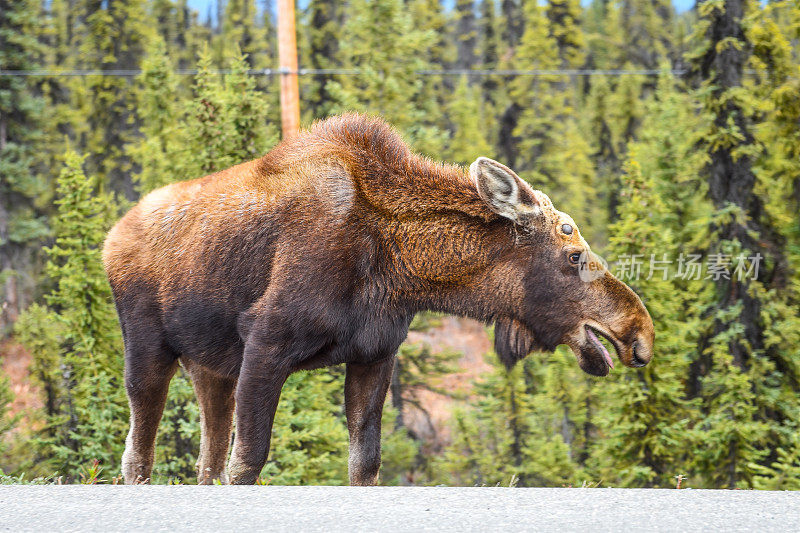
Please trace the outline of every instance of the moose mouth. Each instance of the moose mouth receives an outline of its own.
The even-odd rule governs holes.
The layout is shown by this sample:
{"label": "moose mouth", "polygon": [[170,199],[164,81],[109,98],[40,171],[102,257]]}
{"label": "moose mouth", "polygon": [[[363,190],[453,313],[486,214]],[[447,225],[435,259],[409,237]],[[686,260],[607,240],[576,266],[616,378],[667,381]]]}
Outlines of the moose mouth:
{"label": "moose mouth", "polygon": [[582,366],[585,372],[595,375],[602,376],[607,375],[608,371],[614,368],[614,362],[608,350],[601,340],[601,338],[607,340],[614,348],[618,352],[617,344],[612,336],[593,326],[586,324],[584,328],[586,335],[587,343],[581,351],[584,359]]}

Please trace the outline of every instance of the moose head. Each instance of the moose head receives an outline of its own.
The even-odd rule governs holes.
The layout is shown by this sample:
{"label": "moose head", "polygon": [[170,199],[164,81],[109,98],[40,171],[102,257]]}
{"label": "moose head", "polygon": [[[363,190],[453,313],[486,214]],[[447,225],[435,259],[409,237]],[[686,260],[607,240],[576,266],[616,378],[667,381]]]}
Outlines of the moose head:
{"label": "moose head", "polygon": [[648,311],[633,290],[610,273],[598,256],[593,253],[570,216],[556,209],[546,195],[532,188],[507,167],[483,156],[471,165],[469,171],[480,196],[493,212],[512,221],[516,232],[514,246],[508,251],[516,273],[522,276],[522,308],[516,310],[511,317],[503,316],[496,319],[495,348],[502,362],[509,368],[533,350],[553,351],[557,345],[567,344],[575,354],[579,365],[586,373],[605,377],[614,364],[608,350],[600,340],[605,339],[612,345],[623,363],[631,367],[642,367],[651,360],[654,340],[654,326]]}

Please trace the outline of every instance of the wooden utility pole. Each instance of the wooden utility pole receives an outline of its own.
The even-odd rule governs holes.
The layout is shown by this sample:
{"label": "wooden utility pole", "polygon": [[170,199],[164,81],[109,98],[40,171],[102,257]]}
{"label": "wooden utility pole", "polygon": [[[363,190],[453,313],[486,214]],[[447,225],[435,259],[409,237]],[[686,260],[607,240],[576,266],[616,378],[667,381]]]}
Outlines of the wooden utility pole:
{"label": "wooden utility pole", "polygon": [[300,120],[299,105],[299,94],[297,72],[298,68],[297,57],[295,21],[295,0],[278,0],[278,40],[281,90],[280,94],[282,125],[282,135],[284,139],[292,137],[299,131]]}

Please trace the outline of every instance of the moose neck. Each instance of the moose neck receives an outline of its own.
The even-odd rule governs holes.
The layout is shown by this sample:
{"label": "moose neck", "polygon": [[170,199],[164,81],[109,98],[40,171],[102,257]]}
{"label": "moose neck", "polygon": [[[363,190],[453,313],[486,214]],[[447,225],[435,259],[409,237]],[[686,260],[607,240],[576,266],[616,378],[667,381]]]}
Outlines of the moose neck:
{"label": "moose neck", "polygon": [[509,316],[522,305],[522,275],[516,271],[507,253],[508,243],[514,240],[509,224],[500,220],[491,222],[453,212],[436,216],[395,222],[387,236],[396,252],[393,263],[397,272],[401,274],[397,289],[416,311],[429,310],[449,313],[486,321],[490,321],[500,316]]}

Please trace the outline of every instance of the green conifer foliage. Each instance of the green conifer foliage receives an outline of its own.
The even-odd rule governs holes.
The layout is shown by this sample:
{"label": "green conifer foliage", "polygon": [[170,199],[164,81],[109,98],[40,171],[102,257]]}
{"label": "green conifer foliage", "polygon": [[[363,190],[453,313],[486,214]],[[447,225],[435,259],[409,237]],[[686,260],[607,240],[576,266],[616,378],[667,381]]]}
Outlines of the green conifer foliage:
{"label": "green conifer foliage", "polygon": [[224,16],[221,22],[221,31],[218,37],[219,42],[218,47],[219,63],[223,63],[223,58],[239,53],[243,54],[247,57],[248,65],[253,66],[252,62],[259,50],[258,46],[264,44],[258,42],[258,33],[260,29],[256,27],[256,8],[254,0],[229,0],[224,3]]}
{"label": "green conifer foliage", "polygon": [[641,68],[652,69],[658,68],[660,64],[666,60],[673,59],[675,45],[674,18],[674,8],[670,0],[622,0],[619,4],[619,18],[621,33],[625,38],[621,44],[625,55],[623,60]]}
{"label": "green conifer foliage", "polygon": [[448,160],[465,165],[469,165],[479,156],[493,157],[493,151],[488,140],[487,129],[492,129],[483,125],[492,122],[483,111],[481,99],[474,86],[469,85],[467,76],[463,76],[459,81],[451,100],[448,105],[448,116],[453,124],[453,133],[448,144]]}
{"label": "green conifer foliage", "polygon": [[341,373],[312,373],[304,372],[291,375],[282,391],[273,429],[270,455],[261,475],[262,482],[278,485],[308,485],[312,484],[337,485],[348,483],[347,460],[348,433],[342,410],[344,381]]}
{"label": "green conifer foliage", "polygon": [[[75,127],[80,133],[80,144],[84,152],[88,154],[87,167],[100,178],[100,188],[107,188],[121,194],[130,201],[136,197],[129,160],[124,149],[134,133],[132,111],[128,104],[131,93],[129,81],[124,77],[98,75],[76,78],[71,85],[73,93],[72,104],[82,110],[83,120]],[[145,43],[152,37],[152,29],[147,23],[145,0],[79,0],[77,8],[82,25],[78,27],[77,45],[81,58],[77,65],[91,70],[137,69],[144,53]]]}
{"label": "green conifer foliage", "polygon": [[[596,419],[599,435],[594,453],[594,461],[598,463],[599,477],[609,484],[627,486],[673,486],[673,477],[686,472],[686,449],[693,444],[692,421],[693,405],[685,400],[686,388],[684,377],[688,372],[689,356],[699,317],[687,314],[695,293],[682,290],[668,274],[647,271],[640,280],[629,281],[646,302],[658,332],[671,331],[666,337],[659,335],[656,358],[646,368],[637,370],[620,369],[607,383],[598,384],[595,390],[600,413]],[[623,194],[625,198],[619,219],[611,228],[610,257],[638,257],[666,262],[678,252],[673,231],[669,223],[669,207],[660,194],[659,179],[674,180],[676,168],[656,168],[651,156],[661,163],[674,164],[658,157],[659,141],[665,140],[660,132],[654,129],[652,143],[633,147],[625,171]],[[662,94],[652,106],[658,120],[676,109],[669,109],[669,95]],[[665,176],[663,171],[672,171],[672,175]]]}
{"label": "green conifer foliage", "polygon": [[[98,193],[96,180],[86,176],[82,169],[83,159],[74,153],[67,153],[65,167],[58,180],[57,217],[54,222],[55,244],[47,250],[50,260],[47,266],[47,273],[55,288],[46,296],[47,312],[37,307],[31,311],[40,321],[22,320],[20,333],[23,339],[40,339],[30,346],[42,376],[59,380],[53,386],[53,412],[48,418],[48,429],[38,442],[40,453],[58,473],[70,479],[77,478],[82,467],[96,459],[113,473],[123,448],[127,412],[122,376],[122,347],[110,290],[103,270],[100,249],[116,208],[109,196]],[[55,327],[56,339],[48,332],[51,326]]]}
{"label": "green conifer foliage", "polygon": [[[478,44],[479,66],[483,69],[493,69],[497,67],[499,58],[498,53],[499,46],[498,37],[499,32],[497,27],[498,21],[496,14],[496,4],[495,0],[484,0],[480,2],[480,17],[477,23],[478,27]],[[481,81],[482,93],[483,99],[489,103],[493,103],[496,96],[494,93],[498,86],[497,79],[491,76],[484,76]]]}
{"label": "green conifer foliage", "polygon": [[[550,195],[555,205],[573,216],[591,239],[593,227],[602,225],[597,202],[593,202],[594,191],[591,149],[583,132],[583,126],[575,115],[577,93],[564,78],[558,75],[545,74],[532,77],[524,76],[515,78],[510,84],[509,94],[520,110],[519,120],[514,132],[518,140],[519,158],[513,164],[520,176]],[[525,6],[525,32],[513,58],[514,68],[550,70],[573,65],[564,61],[578,61],[572,39],[560,43],[557,37],[570,28],[574,21],[566,4],[550,6],[554,21],[548,20],[546,9],[535,2],[527,2]]]}
{"label": "green conifer foliage", "polygon": [[583,33],[580,26],[582,13],[579,0],[548,0],[546,10],[546,16],[550,22],[549,29],[549,36],[555,40],[557,45],[559,58],[562,65],[575,66],[582,64],[584,60],[585,46]]}
{"label": "green conifer foliage", "polygon": [[773,473],[771,477],[763,473],[754,483],[758,487],[770,486],[776,489],[798,489],[797,476],[790,475],[798,469],[798,421],[800,417],[800,401],[798,397],[798,381],[800,366],[795,348],[800,340],[800,227],[796,220],[800,207],[800,125],[800,66],[792,49],[792,41],[800,37],[800,5],[796,2],[775,2],[752,15],[748,34],[753,45],[752,66],[759,72],[758,83],[752,89],[760,104],[762,120],[755,130],[755,140],[764,147],[752,166],[757,177],[754,189],[764,204],[764,218],[782,246],[782,256],[786,263],[775,265],[776,274],[771,286],[759,295],[765,302],[760,316],[764,327],[765,348],[777,368],[770,383],[757,383],[757,394],[763,397],[761,415],[778,423],[772,423],[767,472]]}
{"label": "green conifer foliage", "polygon": [[477,61],[476,46],[477,48],[477,27],[475,11],[475,0],[457,0],[455,6],[454,12],[455,20],[455,30],[454,39],[456,43],[456,68],[463,69],[473,69]]}
{"label": "green conifer foliage", "polygon": [[196,479],[196,462],[199,452],[200,436],[200,420],[199,409],[191,382],[181,367],[171,380],[167,399],[157,435],[152,481],[156,483],[171,482],[194,483]]}
{"label": "green conifer foliage", "polygon": [[[20,415],[12,415],[10,411],[10,405],[13,399],[13,395],[10,386],[9,379],[0,373],[0,464],[9,464],[7,456],[10,446],[11,431],[15,428]],[[4,363],[0,358],[0,366]],[[0,469],[0,475],[2,475],[2,469]]]}
{"label": "green conifer foliage", "polygon": [[[32,296],[34,282],[30,275],[35,273],[36,252],[49,232],[42,210],[49,199],[47,182],[39,175],[41,160],[36,148],[42,137],[44,100],[36,95],[32,80],[18,77],[0,77],[0,299],[3,303],[0,313],[0,337],[4,337]],[[38,14],[38,3],[33,1],[4,1],[0,2],[0,70],[25,70],[35,68],[43,49],[36,38],[35,26]]]}
{"label": "green conifer foliage", "polygon": [[440,152],[444,140],[441,131],[432,124],[432,117],[425,113],[423,93],[424,83],[415,73],[427,66],[424,53],[434,42],[434,33],[416,28],[413,19],[401,0],[380,0],[376,1],[356,0],[348,5],[340,52],[342,67],[360,69],[360,76],[343,76],[328,85],[328,90],[336,101],[332,111],[356,110],[380,115],[401,131],[416,150],[432,155]]}
{"label": "green conifer foliage", "polygon": [[379,477],[380,485],[408,485],[415,481],[414,472],[408,471],[415,466],[423,453],[421,443],[410,438],[407,432],[403,430],[398,430],[397,418],[399,414],[388,402],[384,407],[382,422],[382,459]]}
{"label": "green conifer foliage", "polygon": [[142,63],[142,73],[137,80],[139,86],[136,102],[136,113],[141,124],[140,133],[142,138],[128,146],[128,152],[141,171],[135,177],[140,193],[146,193],[178,179],[175,173],[175,162],[170,155],[177,149],[174,145],[182,118],[177,103],[178,81],[174,73],[174,65],[167,55],[166,44],[161,38],[155,38]]}
{"label": "green conifer foliage", "polygon": [[581,476],[570,456],[570,449],[562,434],[546,426],[560,426],[563,421],[561,410],[552,411],[557,399],[542,406],[526,387],[523,366],[519,364],[510,372],[492,357],[493,372],[475,383],[473,407],[467,410],[457,410],[452,419],[452,443],[433,464],[433,477],[436,482],[460,486],[486,485],[515,486],[560,486],[570,484]]}
{"label": "green conifer foliage", "polygon": [[[701,342],[701,355],[697,361],[699,389],[706,415],[701,425],[706,445],[696,456],[698,468],[704,472],[710,486],[753,487],[758,467],[776,460],[776,450],[790,447],[798,411],[796,362],[784,349],[783,328],[797,324],[797,313],[790,303],[794,297],[786,281],[787,248],[774,221],[766,214],[765,202],[757,186],[758,162],[765,159],[755,136],[760,122],[758,88],[746,78],[744,68],[750,60],[754,35],[764,45],[777,40],[763,39],[765,28],[760,28],[755,34],[747,31],[754,6],[749,1],[727,2],[707,1],[699,5],[700,20],[696,30],[698,46],[690,56],[703,80],[697,94],[708,119],[706,127],[698,133],[699,145],[708,155],[702,170],[709,183],[708,193],[716,211],[711,221],[711,238],[707,250],[711,257],[730,257],[734,263],[750,258],[759,263],[759,276],[732,272],[715,280],[716,296],[709,303],[707,311],[713,320]],[[778,68],[767,74],[779,79],[783,70],[780,47],[765,45],[772,53],[763,53],[760,59],[770,58]]]}
{"label": "green conifer foliage", "polygon": [[[343,5],[335,0],[311,0],[306,12],[307,20],[301,29],[306,29],[305,33],[298,35],[301,45],[299,61],[303,67],[315,69],[332,69],[338,66],[337,58],[341,37],[340,33],[343,20]],[[317,74],[309,77],[301,77],[300,81],[303,94],[302,98],[314,118],[322,118],[328,115],[333,99],[327,88],[327,84],[333,77],[327,74]]]}
{"label": "green conifer foliage", "polygon": [[231,72],[221,77],[213,72],[211,54],[206,50],[199,58],[199,71],[195,80],[195,97],[188,105],[185,121],[178,136],[181,141],[177,149],[181,151],[176,179],[199,177],[251,160],[264,154],[276,140],[275,130],[267,120],[268,103],[265,95],[255,90],[256,80],[247,73],[248,68],[245,57],[241,54],[233,58],[230,65]]}

